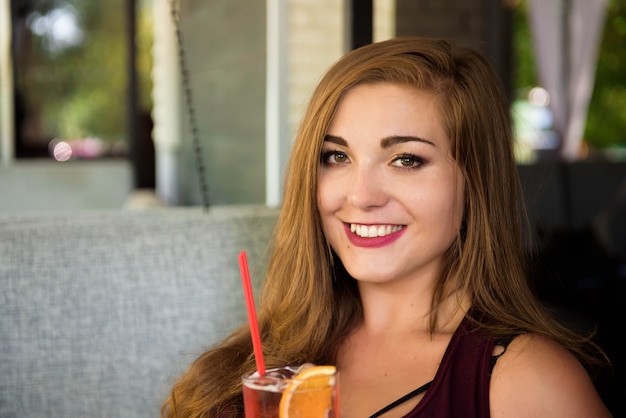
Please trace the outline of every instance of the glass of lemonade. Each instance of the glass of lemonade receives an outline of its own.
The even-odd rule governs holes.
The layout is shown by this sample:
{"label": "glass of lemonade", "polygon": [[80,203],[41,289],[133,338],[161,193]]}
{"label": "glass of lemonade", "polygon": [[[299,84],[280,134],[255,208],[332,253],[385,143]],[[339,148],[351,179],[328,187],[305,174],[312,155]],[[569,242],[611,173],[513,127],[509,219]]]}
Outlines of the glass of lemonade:
{"label": "glass of lemonade", "polygon": [[338,375],[335,366],[321,366],[305,365],[307,366],[278,368],[267,370],[263,376],[259,376],[258,372],[249,372],[242,376],[245,418],[339,418]]}

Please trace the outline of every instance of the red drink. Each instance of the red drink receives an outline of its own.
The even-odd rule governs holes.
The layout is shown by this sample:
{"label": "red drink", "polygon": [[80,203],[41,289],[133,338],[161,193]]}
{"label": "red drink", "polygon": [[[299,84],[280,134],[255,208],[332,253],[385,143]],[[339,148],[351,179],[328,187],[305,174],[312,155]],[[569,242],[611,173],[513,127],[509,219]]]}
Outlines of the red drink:
{"label": "red drink", "polygon": [[248,418],[275,418],[280,416],[278,410],[282,392],[273,391],[271,388],[265,389],[258,389],[250,387],[244,384],[243,390],[245,417]]}
{"label": "red drink", "polygon": [[[338,386],[335,374],[323,377],[327,383],[321,387],[305,388],[304,380],[293,379],[299,368],[288,367],[268,370],[264,376],[259,377],[257,373],[247,373],[242,377],[245,418],[338,418]],[[284,393],[286,398],[280,404]],[[319,375],[313,379],[320,379]],[[281,408],[283,415],[280,414]]]}

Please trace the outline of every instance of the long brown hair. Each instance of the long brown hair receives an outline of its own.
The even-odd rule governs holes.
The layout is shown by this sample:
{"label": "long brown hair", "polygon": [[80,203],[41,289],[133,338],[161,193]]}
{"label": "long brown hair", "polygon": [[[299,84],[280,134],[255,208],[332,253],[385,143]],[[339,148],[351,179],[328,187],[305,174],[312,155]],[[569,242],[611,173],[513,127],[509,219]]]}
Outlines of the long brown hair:
{"label": "long brown hair", "polygon": [[[361,319],[361,305],[355,281],[346,272],[325,241],[316,203],[317,184],[322,142],[340,101],[348,89],[358,84],[388,82],[428,91],[437,96],[444,125],[452,144],[453,155],[463,173],[466,187],[465,220],[456,240],[447,253],[442,274],[432,300],[431,330],[435,331],[439,304],[452,292],[460,290],[469,294],[473,303],[468,318],[494,337],[532,332],[548,336],[564,345],[585,362],[594,363],[595,357],[589,354],[587,348],[598,349],[587,337],[577,335],[555,321],[539,303],[528,284],[524,260],[530,248],[525,231],[528,226],[520,184],[513,155],[508,103],[495,74],[482,54],[442,39],[403,37],[368,45],[350,52],[329,69],[313,93],[296,138],[287,169],[282,208],[270,247],[271,255],[260,299],[259,319],[267,367],[275,367],[305,363],[334,364],[340,344]],[[235,416],[241,413],[241,374],[255,368],[248,326],[242,326],[223,342],[200,356],[174,386],[162,410],[166,417],[198,417]]]}

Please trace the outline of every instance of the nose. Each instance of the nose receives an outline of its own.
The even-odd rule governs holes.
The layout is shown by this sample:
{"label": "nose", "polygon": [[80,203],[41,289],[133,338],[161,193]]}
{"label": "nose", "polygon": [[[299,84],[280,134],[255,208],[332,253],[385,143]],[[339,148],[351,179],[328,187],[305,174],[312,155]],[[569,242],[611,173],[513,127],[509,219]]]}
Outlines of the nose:
{"label": "nose", "polygon": [[347,198],[349,203],[354,206],[364,210],[382,206],[387,202],[389,197],[385,189],[385,180],[383,175],[367,167],[361,167],[360,169],[353,171]]}

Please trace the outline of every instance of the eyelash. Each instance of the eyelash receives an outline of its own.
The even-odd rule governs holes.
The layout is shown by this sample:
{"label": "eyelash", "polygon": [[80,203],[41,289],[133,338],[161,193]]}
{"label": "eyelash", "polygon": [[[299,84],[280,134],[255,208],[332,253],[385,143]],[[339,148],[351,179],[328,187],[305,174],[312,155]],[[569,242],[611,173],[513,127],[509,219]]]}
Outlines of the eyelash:
{"label": "eyelash", "polygon": [[322,153],[320,158],[322,165],[327,166],[332,165],[339,164],[343,162],[335,161],[331,162],[330,163],[329,158],[333,156],[341,155],[345,158],[347,158],[347,154],[343,152],[338,150],[329,150]]}
{"label": "eyelash", "polygon": [[[421,168],[427,161],[423,158],[413,154],[404,153],[396,156],[392,160],[392,165],[401,169],[408,169],[406,170]],[[336,161],[337,155],[342,157],[341,158],[347,159],[348,157],[346,153],[338,150],[329,150],[322,153],[320,159],[322,165],[327,166],[341,164],[345,161]],[[403,161],[411,163],[409,165],[404,165]],[[329,161],[334,155],[335,161]]]}
{"label": "eyelash", "polygon": [[[400,165],[397,167],[407,169],[415,169],[423,166],[426,162],[424,158],[417,156],[413,154],[401,154],[393,159],[394,165],[397,161]],[[402,163],[402,161],[408,161],[412,164],[407,166]]]}

